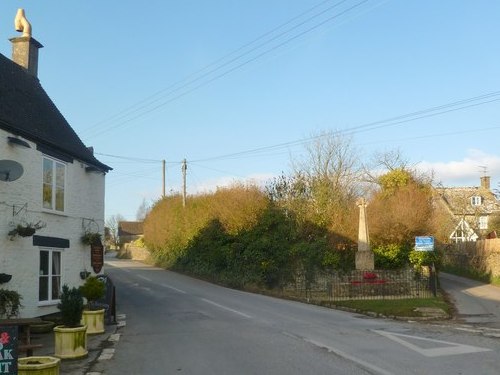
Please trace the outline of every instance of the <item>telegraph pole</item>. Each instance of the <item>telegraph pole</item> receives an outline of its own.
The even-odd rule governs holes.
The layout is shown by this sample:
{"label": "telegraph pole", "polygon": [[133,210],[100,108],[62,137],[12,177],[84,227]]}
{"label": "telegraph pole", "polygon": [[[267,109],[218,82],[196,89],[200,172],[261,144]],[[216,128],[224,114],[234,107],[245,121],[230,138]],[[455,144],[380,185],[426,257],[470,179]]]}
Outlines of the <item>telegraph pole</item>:
{"label": "telegraph pole", "polygon": [[186,205],[186,179],[187,163],[186,159],[183,159],[182,165],[183,181],[183,191],[182,196],[183,200],[182,202],[184,208]]}
{"label": "telegraph pole", "polygon": [[162,163],[162,172],[163,176],[162,189],[162,198],[165,198],[165,194],[166,180],[166,172],[165,168],[166,162],[163,158]]}

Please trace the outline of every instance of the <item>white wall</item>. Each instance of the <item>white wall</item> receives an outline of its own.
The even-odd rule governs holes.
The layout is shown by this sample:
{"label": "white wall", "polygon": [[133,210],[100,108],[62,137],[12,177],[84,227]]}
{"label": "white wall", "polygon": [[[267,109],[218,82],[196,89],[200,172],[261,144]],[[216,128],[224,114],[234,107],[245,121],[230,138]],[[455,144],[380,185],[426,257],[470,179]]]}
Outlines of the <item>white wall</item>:
{"label": "white wall", "polygon": [[[39,305],[38,298],[39,246],[33,246],[33,237],[24,238],[17,236],[11,241],[7,233],[13,228],[9,224],[23,219],[35,223],[40,220],[46,223],[46,227],[38,231],[36,235],[69,239],[71,247],[62,251],[62,283],[78,287],[82,282],[78,273],[85,269],[92,272],[90,264],[90,246],[81,244],[80,239],[86,227],[104,235],[104,186],[105,178],[103,173],[90,173],[85,171],[86,165],[76,160],[71,163],[66,163],[65,209],[63,215],[42,210],[42,153],[36,150],[36,144],[29,142],[31,148],[9,145],[6,138],[13,135],[0,129],[0,160],[5,159],[15,160],[23,166],[25,172],[20,179],[10,182],[0,181],[0,273],[12,274],[12,280],[4,284],[0,284],[0,288],[16,290],[21,294],[23,307],[20,317],[31,317],[49,314],[58,311],[55,303],[48,306]],[[13,211],[20,211],[18,215],[13,215]],[[21,209],[27,202],[27,209]]]}

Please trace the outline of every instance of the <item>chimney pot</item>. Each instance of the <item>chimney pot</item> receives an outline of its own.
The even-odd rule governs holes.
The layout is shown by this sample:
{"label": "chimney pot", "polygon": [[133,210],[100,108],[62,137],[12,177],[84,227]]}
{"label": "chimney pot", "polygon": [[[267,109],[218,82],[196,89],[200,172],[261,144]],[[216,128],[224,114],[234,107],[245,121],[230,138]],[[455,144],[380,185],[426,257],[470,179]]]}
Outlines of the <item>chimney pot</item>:
{"label": "chimney pot", "polygon": [[19,9],[16,15],[14,23],[16,31],[21,31],[23,32],[22,36],[11,38],[12,46],[12,60],[19,65],[26,69],[28,73],[36,77],[38,72],[38,50],[44,46],[31,36],[31,25],[26,18],[23,9]]}

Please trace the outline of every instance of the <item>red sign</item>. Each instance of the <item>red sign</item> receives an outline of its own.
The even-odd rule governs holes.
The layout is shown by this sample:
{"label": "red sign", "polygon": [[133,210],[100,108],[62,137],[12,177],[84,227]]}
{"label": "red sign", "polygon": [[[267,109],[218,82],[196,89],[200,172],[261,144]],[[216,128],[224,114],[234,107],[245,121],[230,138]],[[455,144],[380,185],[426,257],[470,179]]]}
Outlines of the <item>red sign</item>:
{"label": "red sign", "polygon": [[17,326],[0,326],[0,374],[17,375],[18,373],[17,363],[18,355],[17,351],[18,339],[18,331]]}

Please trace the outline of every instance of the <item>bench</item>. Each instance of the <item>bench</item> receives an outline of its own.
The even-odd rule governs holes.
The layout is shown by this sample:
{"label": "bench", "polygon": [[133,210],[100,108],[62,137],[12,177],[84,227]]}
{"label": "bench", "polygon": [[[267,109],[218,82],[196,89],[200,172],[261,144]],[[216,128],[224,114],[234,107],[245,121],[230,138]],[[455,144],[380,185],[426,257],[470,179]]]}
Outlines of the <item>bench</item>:
{"label": "bench", "polygon": [[38,324],[42,322],[42,320],[38,318],[20,318],[18,319],[8,319],[0,320],[0,325],[7,326],[15,326],[19,327],[19,339],[18,350],[21,352],[26,352],[26,356],[33,356],[33,350],[44,346],[41,344],[31,344],[31,335],[30,326],[33,324]]}

